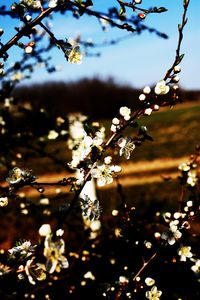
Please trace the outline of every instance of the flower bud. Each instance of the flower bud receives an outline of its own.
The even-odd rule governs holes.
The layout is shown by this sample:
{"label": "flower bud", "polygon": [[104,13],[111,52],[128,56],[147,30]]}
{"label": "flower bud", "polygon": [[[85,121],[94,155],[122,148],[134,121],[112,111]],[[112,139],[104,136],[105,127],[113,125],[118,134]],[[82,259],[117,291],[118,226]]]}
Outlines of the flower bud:
{"label": "flower bud", "polygon": [[147,16],[143,13],[139,13],[138,16],[140,19],[145,19],[146,17]]}
{"label": "flower bud", "polygon": [[144,101],[146,98],[147,97],[143,94],[141,94],[140,93],[139,98],[140,101]]}
{"label": "flower bud", "polygon": [[145,86],[143,90],[143,93],[148,94],[151,92],[151,88],[149,86]]}
{"label": "flower bud", "polygon": [[177,64],[174,68],[174,73],[179,73],[181,70],[180,66],[178,65]]}

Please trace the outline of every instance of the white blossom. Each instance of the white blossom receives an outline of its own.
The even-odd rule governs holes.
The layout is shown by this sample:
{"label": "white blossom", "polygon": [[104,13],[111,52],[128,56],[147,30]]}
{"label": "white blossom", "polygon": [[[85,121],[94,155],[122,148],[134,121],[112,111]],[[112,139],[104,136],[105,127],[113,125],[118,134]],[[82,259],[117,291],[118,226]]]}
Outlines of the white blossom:
{"label": "white blossom", "polygon": [[49,224],[44,224],[39,228],[39,232],[40,236],[46,236],[50,234],[51,232],[51,228]]}
{"label": "white blossom", "polygon": [[157,95],[161,95],[166,94],[169,92],[170,88],[167,84],[166,86],[166,82],[163,80],[159,81],[156,85],[156,86],[154,90]]}
{"label": "white blossom", "polygon": [[146,95],[144,94],[140,94],[139,96],[139,100],[142,101],[144,101],[146,99]]}
{"label": "white blossom", "polygon": [[178,249],[178,253],[180,257],[180,261],[184,261],[185,262],[187,258],[191,258],[193,255],[191,252],[191,247],[189,246],[183,246]]}
{"label": "white blossom", "polygon": [[150,114],[151,116],[152,110],[151,108],[147,108],[144,110],[144,114],[149,116]]}
{"label": "white blossom", "polygon": [[135,148],[135,145],[131,138],[120,138],[117,143],[120,148],[119,155],[120,153],[120,157],[121,156],[125,155],[123,156],[127,159],[130,159],[130,156],[132,152]]}
{"label": "white blossom", "polygon": [[57,6],[57,2],[59,1],[55,0],[49,0],[48,6],[51,8],[55,8]]}
{"label": "white blossom", "polygon": [[83,55],[81,53],[78,46],[77,46],[73,48],[70,52],[68,56],[68,59],[69,63],[74,64],[81,64],[82,62]]}
{"label": "white blossom", "polygon": [[148,86],[145,86],[143,89],[143,93],[146,94],[150,94],[151,90],[152,89]]}
{"label": "white blossom", "polygon": [[145,295],[147,299],[148,298],[150,300],[159,300],[161,295],[162,295],[162,292],[158,290],[156,286],[153,286],[151,290],[152,291],[147,291]]}

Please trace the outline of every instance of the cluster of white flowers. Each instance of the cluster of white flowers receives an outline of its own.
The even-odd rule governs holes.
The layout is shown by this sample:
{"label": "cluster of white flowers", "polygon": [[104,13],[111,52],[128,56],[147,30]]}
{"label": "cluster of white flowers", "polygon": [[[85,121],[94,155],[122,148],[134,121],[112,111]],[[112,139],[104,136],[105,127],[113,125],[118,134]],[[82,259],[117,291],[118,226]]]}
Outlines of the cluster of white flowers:
{"label": "cluster of white flowers", "polygon": [[70,165],[72,168],[76,168],[80,162],[84,160],[89,154],[90,153],[93,146],[100,146],[103,142],[103,140],[97,136],[94,138],[93,138],[89,136],[85,133],[83,140],[80,142],[76,150],[73,151],[72,162],[71,160]]}
{"label": "cluster of white flowers", "polygon": [[[130,120],[131,116],[131,109],[127,108],[129,107],[123,106],[125,107],[121,107],[119,111],[120,116],[124,118],[122,119],[126,121]],[[114,132],[115,132],[120,129],[121,125],[120,126],[121,121],[120,119],[115,117],[116,118],[113,118],[111,127],[111,131]]]}
{"label": "cluster of white flowers", "polygon": [[121,171],[121,167],[117,165],[110,165],[112,158],[109,156],[104,159],[104,163],[98,163],[96,167],[93,169],[91,173],[92,177],[97,179],[97,185],[99,186],[103,186],[107,184],[109,184],[113,182],[113,174],[117,173]]}
{"label": "cluster of white flowers", "polygon": [[11,257],[15,257],[16,255],[16,254],[29,256],[30,255],[34,252],[36,246],[32,246],[30,241],[24,241],[19,243],[18,244],[18,245],[8,250],[9,253]]}
{"label": "cluster of white flowers", "polygon": [[162,233],[161,237],[169,243],[169,245],[174,245],[176,241],[180,239],[182,236],[182,232],[180,231],[182,228],[186,228],[185,223],[186,223],[185,219],[186,215],[185,213],[175,212],[172,217],[170,212],[166,212],[164,215],[164,218],[167,223],[169,223],[169,231]]}
{"label": "cluster of white flowers", "polygon": [[40,0],[20,0],[20,3],[25,5],[33,9],[39,9],[43,6],[42,5]]}
{"label": "cluster of white flowers", "polygon": [[197,173],[195,169],[197,167],[197,163],[196,165],[195,163],[191,165],[190,163],[181,163],[178,168],[179,170],[183,172],[183,176],[187,176],[186,178],[186,182],[189,186],[194,187],[196,184],[198,180],[198,178]]}
{"label": "cluster of white flowers", "polygon": [[146,285],[149,286],[153,286],[149,292],[148,290],[145,294],[146,298],[148,298],[150,300],[159,300],[162,294],[162,291],[159,291],[156,285],[153,284],[155,284],[155,280],[153,278],[147,277],[145,280]]}
{"label": "cluster of white flowers", "polygon": [[131,109],[127,108],[129,107],[123,106],[125,107],[121,107],[119,111],[120,114],[124,119],[125,120],[127,121],[130,120],[131,114]]}
{"label": "cluster of white flowers", "polygon": [[187,176],[188,174],[187,180],[187,184],[193,187],[196,185],[198,179],[197,175],[195,171],[191,172],[188,172]]}
{"label": "cluster of white flowers", "polygon": [[139,100],[141,101],[145,101],[146,100],[146,96],[150,94],[151,92],[151,88],[149,86],[145,86],[143,89],[143,94],[142,92],[139,96]]}
{"label": "cluster of white flowers", "polygon": [[[156,85],[154,89],[155,94],[160,95],[164,95],[168,93],[170,89],[170,87],[166,82],[165,80],[160,80]],[[174,91],[175,90],[177,90],[179,88],[177,84],[178,83],[180,79],[177,73],[181,72],[181,69],[179,65],[176,65],[173,70],[173,75],[172,75],[169,83],[175,84],[173,86]]]}
{"label": "cluster of white flowers", "polygon": [[190,165],[186,163],[181,163],[178,168],[180,170],[186,172],[190,170]]}
{"label": "cluster of white flowers", "polygon": [[93,125],[98,125],[93,127],[97,128],[97,129],[93,137],[89,136],[84,129],[84,127],[83,123],[87,118],[86,116],[79,114],[74,114],[70,115],[69,116],[69,121],[70,125],[69,128],[69,133],[70,137],[68,141],[68,146],[72,151],[72,160],[69,165],[73,168],[77,168],[78,164],[82,161],[88,156],[91,151],[92,147],[97,147],[97,148],[101,147],[105,137],[105,128],[98,123],[93,123]]}

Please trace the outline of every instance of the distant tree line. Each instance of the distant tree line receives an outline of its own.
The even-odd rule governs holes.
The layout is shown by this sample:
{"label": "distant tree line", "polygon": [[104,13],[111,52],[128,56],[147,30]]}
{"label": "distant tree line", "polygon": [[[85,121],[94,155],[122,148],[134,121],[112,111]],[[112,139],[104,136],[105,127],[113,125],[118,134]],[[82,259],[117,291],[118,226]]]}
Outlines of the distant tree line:
{"label": "distant tree line", "polygon": [[[38,109],[42,107],[46,109],[50,114],[75,112],[80,111],[87,115],[91,115],[97,118],[103,118],[112,117],[114,112],[112,107],[130,106],[137,108],[140,103],[138,97],[140,93],[139,89],[133,88],[127,85],[118,85],[111,77],[107,81],[97,78],[91,79],[83,79],[79,81],[66,83],[64,82],[55,82],[53,81],[40,84],[27,85],[23,85],[14,90],[14,96],[20,98],[20,102],[26,103],[26,101],[30,101],[34,108]],[[181,101],[197,101],[200,97],[200,91],[195,91],[181,90]],[[106,103],[106,108],[101,104]]]}

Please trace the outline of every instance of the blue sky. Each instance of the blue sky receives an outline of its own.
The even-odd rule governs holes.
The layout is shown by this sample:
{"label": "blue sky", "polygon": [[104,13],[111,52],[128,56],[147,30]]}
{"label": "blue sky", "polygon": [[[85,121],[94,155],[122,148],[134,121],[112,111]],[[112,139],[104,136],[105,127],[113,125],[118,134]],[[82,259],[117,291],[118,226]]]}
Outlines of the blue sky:
{"label": "blue sky", "polygon": [[[144,23],[148,25],[168,34],[169,40],[160,39],[154,34],[145,33],[139,36],[134,36],[114,46],[105,47],[100,49],[96,49],[96,51],[101,51],[101,57],[97,58],[90,58],[84,57],[82,65],[71,65],[65,61],[63,54],[56,49],[52,53],[53,60],[56,65],[62,66],[62,70],[53,74],[48,74],[44,69],[39,69],[32,77],[31,82],[40,82],[50,80],[74,81],[84,77],[91,77],[97,76],[106,80],[109,77],[113,77],[119,84],[127,84],[141,88],[146,85],[150,85],[155,83],[162,78],[173,61],[175,53],[178,35],[177,26],[181,19],[182,15],[182,0],[143,0],[143,7],[158,6],[165,6],[169,10],[162,14],[150,14]],[[182,47],[182,51],[185,55],[184,59],[181,65],[182,71],[180,75],[181,79],[180,83],[183,88],[190,89],[200,89],[200,78],[199,74],[200,66],[200,23],[199,19],[200,7],[200,0],[191,0],[188,16],[189,20],[184,32],[184,38]],[[69,17],[65,17],[57,15],[53,23],[54,24],[53,31],[58,38],[66,38],[73,37],[80,33],[84,39],[91,38],[95,41],[100,42],[106,39],[108,40],[126,35],[128,33],[119,29],[109,28],[107,32],[102,32],[98,20],[92,17],[83,17],[79,20]],[[13,25],[18,26],[17,22],[5,17],[1,17],[0,27],[5,29],[4,41],[10,40],[14,32],[12,29]],[[113,0],[94,0],[96,9],[106,12],[106,6],[112,6]],[[17,59],[16,49],[10,50],[10,63]],[[14,2],[7,0],[1,0],[2,3],[8,4]]]}

